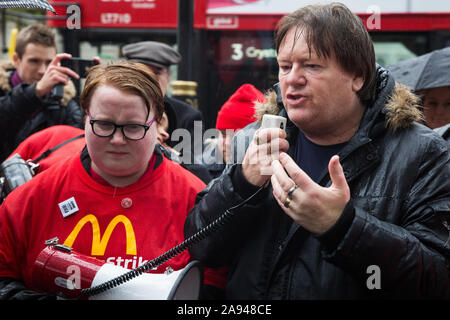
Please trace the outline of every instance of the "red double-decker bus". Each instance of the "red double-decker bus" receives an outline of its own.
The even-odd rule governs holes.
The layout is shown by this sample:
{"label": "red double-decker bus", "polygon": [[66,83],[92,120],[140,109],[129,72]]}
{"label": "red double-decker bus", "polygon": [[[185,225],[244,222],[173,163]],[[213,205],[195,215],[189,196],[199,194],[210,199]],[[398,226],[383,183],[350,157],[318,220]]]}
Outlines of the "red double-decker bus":
{"label": "red double-decker bus", "polygon": [[[192,66],[192,79],[178,79],[182,80],[192,80],[198,83],[197,91],[198,107],[204,114],[206,128],[214,127],[217,113],[221,106],[236,89],[244,83],[251,83],[262,91],[269,89],[277,80],[278,67],[273,42],[273,31],[276,24],[282,16],[312,2],[308,1],[276,0],[195,0],[192,47],[192,61],[182,61]],[[58,29],[63,41],[63,50],[77,56],[88,58],[98,55],[105,60],[121,58],[120,48],[125,44],[145,40],[161,41],[176,46],[177,40],[178,12],[178,0],[78,0],[71,2],[64,0],[51,0],[50,2],[58,12],[57,19],[49,12],[47,23]],[[427,1],[421,0],[407,0],[401,1],[377,0],[377,6],[370,5],[371,1],[342,1],[363,20],[373,39],[378,63],[384,66],[443,47],[450,46],[450,3],[446,0]],[[175,67],[173,80],[177,78],[177,71]]]}

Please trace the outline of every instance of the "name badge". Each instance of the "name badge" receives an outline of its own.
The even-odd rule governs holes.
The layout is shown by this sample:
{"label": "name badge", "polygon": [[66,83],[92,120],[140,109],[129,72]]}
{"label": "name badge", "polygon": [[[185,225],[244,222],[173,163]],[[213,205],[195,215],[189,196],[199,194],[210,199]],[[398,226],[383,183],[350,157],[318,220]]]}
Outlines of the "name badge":
{"label": "name badge", "polygon": [[58,204],[63,217],[65,218],[79,211],[79,209],[73,196],[70,198]]}

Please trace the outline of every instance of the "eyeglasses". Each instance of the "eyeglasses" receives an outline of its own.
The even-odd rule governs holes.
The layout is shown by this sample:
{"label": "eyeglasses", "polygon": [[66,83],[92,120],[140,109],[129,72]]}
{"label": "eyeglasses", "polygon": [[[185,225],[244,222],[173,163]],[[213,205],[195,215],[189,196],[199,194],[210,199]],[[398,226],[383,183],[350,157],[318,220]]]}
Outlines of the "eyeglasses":
{"label": "eyeglasses", "polygon": [[100,137],[109,137],[113,136],[118,128],[120,128],[124,137],[129,140],[140,140],[144,138],[147,132],[155,120],[155,117],[149,122],[144,125],[140,124],[132,124],[118,125],[112,122],[108,121],[100,120],[96,120],[92,119],[90,112],[87,113],[89,117],[91,126],[94,134]]}

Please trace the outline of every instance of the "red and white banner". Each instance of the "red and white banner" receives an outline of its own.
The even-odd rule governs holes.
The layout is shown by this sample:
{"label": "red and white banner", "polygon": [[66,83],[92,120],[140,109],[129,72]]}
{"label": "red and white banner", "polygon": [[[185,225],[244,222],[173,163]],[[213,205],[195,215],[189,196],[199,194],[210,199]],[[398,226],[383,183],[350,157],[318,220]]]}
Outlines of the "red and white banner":
{"label": "red and white banner", "polygon": [[[88,0],[79,0],[70,4],[65,0],[51,0],[50,2],[57,12],[59,17],[70,17],[70,11],[66,10],[72,6],[77,6],[80,8],[81,20],[81,28],[103,27],[126,28],[177,28],[177,16],[178,0],[100,0],[96,1]],[[50,20],[49,24],[53,26],[64,27],[66,22],[63,20]]]}
{"label": "red and white banner", "polygon": [[[49,0],[57,12],[56,20],[49,20],[48,25],[56,27],[68,27],[68,23],[79,20],[80,28],[135,28],[176,29],[178,24],[178,0],[79,0],[72,2],[65,0]],[[273,30],[281,17],[312,2],[308,0],[194,0],[194,28],[199,29],[224,30]],[[413,31],[446,30],[450,29],[450,1],[446,0],[425,1],[421,0],[398,1],[386,0],[377,0],[375,5],[372,0],[340,0],[363,19],[370,30],[375,30],[371,27],[376,26],[376,30],[385,31]],[[47,13],[48,17],[55,18],[52,13]]]}
{"label": "red and white banner", "polygon": [[[263,14],[284,15],[292,12],[302,7],[316,3],[326,3],[331,1],[291,0],[207,0],[207,15],[221,15],[225,14],[246,15]],[[428,13],[432,12],[437,13],[450,12],[450,2],[447,0],[435,0],[431,1],[419,0],[379,0],[375,1],[371,0],[339,0],[356,14],[362,14],[372,12],[375,6],[382,13]]]}

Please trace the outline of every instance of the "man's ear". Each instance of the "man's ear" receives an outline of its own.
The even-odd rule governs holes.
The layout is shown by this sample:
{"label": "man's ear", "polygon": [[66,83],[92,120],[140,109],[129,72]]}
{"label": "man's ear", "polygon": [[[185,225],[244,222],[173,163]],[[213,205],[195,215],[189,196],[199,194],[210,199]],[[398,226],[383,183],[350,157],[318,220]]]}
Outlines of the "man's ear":
{"label": "man's ear", "polygon": [[18,54],[19,53],[15,52],[13,54],[13,62],[16,68],[17,69],[20,63],[20,59]]}
{"label": "man's ear", "polygon": [[356,76],[353,78],[352,87],[352,88],[354,92],[358,92],[362,87],[364,84],[364,78],[361,76]]}

